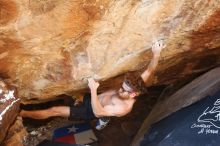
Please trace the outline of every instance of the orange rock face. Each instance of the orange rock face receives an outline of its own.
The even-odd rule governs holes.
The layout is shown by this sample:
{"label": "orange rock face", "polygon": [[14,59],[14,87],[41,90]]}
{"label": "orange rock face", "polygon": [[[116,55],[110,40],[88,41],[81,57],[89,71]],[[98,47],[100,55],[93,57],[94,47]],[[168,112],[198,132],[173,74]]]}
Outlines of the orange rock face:
{"label": "orange rock face", "polygon": [[0,0],[0,76],[18,88],[19,97],[25,100],[37,99],[41,101],[45,100],[49,100],[55,96],[82,89],[87,87],[84,78],[93,77],[98,80],[105,80],[126,72],[136,70],[140,70],[149,63],[151,57],[151,53],[150,49],[153,42],[157,39],[164,39],[167,47],[163,50],[160,62],[156,75],[152,84],[168,84],[182,77],[195,72],[200,72],[220,64],[220,1],[198,0],[200,1],[180,0],[181,1],[171,0],[157,1],[151,0],[147,1],[119,0],[115,1],[105,0],[14,0]]}

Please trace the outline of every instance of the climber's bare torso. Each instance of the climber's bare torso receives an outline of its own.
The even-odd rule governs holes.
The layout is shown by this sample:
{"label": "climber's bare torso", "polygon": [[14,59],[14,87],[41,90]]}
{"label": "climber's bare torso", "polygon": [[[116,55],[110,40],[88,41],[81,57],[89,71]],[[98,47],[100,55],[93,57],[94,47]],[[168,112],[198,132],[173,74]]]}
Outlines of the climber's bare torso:
{"label": "climber's bare torso", "polygon": [[[124,93],[120,93],[120,91],[116,90],[110,90],[108,91],[107,91],[103,93],[98,95],[99,100],[102,106],[105,108],[105,106],[117,106],[115,105],[119,106],[124,109],[128,112],[131,111],[132,108],[134,103],[136,100],[133,98],[123,98],[123,97],[119,95]],[[117,116],[121,116],[125,114],[120,114]]]}

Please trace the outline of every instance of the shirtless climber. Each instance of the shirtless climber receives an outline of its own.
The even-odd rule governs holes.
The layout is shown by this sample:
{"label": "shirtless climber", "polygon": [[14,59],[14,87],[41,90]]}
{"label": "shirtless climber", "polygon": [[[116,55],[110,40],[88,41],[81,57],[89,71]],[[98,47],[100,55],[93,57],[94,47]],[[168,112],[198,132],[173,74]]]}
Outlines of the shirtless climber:
{"label": "shirtless climber", "polygon": [[[135,102],[137,96],[142,92],[138,86],[139,85],[135,80],[135,84],[129,81],[130,80],[125,80],[119,90],[109,90],[101,94],[97,95],[97,90],[100,84],[91,77],[88,81],[88,85],[92,94],[85,94],[83,101],[83,103],[80,107],[58,106],[52,107],[48,109],[31,111],[22,110],[20,114],[23,117],[27,117],[37,119],[44,119],[57,116],[63,117],[67,117],[70,119],[76,119],[89,120],[99,118],[99,123],[95,128],[99,130],[105,127],[109,121],[108,117],[114,116],[119,117],[123,116],[129,113],[132,109],[133,105]],[[162,39],[153,44],[152,49],[153,54],[153,58],[150,63],[148,67],[139,77],[138,81],[146,84],[148,80],[152,74],[155,70],[159,59],[161,50],[165,47],[164,46]]]}

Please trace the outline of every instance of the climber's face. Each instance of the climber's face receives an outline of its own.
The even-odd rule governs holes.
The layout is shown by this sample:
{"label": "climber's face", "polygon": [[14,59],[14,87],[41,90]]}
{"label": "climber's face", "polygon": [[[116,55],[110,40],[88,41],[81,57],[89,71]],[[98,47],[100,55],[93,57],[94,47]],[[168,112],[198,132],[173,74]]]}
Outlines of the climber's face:
{"label": "climber's face", "polygon": [[120,88],[119,91],[119,96],[122,98],[126,99],[130,98],[130,93],[122,88]]}
{"label": "climber's face", "polygon": [[125,99],[137,97],[135,96],[138,96],[138,93],[133,90],[135,89],[133,89],[125,82],[123,82],[122,86],[119,90],[119,96]]}

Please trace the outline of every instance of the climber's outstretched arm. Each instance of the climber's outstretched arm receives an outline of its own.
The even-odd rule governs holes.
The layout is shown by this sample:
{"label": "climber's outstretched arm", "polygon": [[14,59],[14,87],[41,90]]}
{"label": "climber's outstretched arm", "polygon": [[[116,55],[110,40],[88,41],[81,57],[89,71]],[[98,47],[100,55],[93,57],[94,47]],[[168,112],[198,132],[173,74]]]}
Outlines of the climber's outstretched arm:
{"label": "climber's outstretched arm", "polygon": [[158,64],[158,62],[160,55],[161,50],[166,46],[164,45],[162,40],[160,40],[158,41],[152,45],[153,58],[152,59],[149,65],[148,64],[148,68],[141,74],[141,77],[145,83],[146,84],[149,79],[154,72]]}

